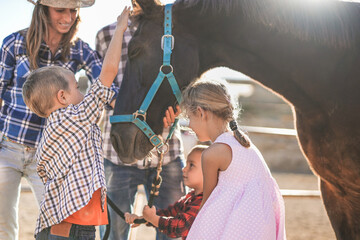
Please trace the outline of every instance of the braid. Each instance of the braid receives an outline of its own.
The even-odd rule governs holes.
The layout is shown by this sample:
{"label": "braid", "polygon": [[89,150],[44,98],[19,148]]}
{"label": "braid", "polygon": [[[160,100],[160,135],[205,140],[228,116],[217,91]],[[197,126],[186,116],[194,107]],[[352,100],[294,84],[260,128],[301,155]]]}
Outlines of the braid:
{"label": "braid", "polygon": [[246,135],[241,131],[238,128],[237,123],[234,119],[229,122],[230,129],[233,131],[235,139],[243,146],[247,148],[251,147],[250,146],[250,141]]}

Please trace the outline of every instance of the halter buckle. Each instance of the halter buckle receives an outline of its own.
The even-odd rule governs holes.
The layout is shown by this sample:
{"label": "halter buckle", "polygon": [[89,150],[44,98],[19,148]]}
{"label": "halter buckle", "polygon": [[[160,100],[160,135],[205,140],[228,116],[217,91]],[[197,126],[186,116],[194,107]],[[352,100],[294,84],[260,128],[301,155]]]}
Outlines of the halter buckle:
{"label": "halter buckle", "polygon": [[[158,149],[159,147],[163,146],[163,141],[156,135],[152,135],[154,136],[151,136],[149,140],[150,140],[150,141],[153,145],[155,147]],[[154,137],[155,139],[153,142]],[[156,144],[154,143],[159,142]]]}
{"label": "halter buckle", "polygon": [[167,38],[171,38],[171,50],[173,50],[174,46],[174,37],[175,36],[166,34],[162,36],[161,41],[161,47],[163,51],[164,49],[164,39]]}
{"label": "halter buckle", "polygon": [[137,110],[137,111],[133,113],[133,117],[134,119],[138,118],[138,116],[144,117],[143,118],[142,122],[143,121],[146,121],[146,112],[140,111],[142,110]]}

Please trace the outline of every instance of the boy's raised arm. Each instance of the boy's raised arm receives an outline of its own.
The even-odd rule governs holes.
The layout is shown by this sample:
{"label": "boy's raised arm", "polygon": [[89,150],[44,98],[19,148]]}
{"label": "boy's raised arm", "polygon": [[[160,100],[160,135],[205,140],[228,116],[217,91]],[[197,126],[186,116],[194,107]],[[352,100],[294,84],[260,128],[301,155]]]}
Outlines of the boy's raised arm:
{"label": "boy's raised arm", "polygon": [[126,29],[128,25],[128,19],[130,11],[130,7],[125,7],[123,11],[117,19],[117,26],[104,59],[102,69],[100,75],[100,80],[104,86],[110,87],[117,74],[120,60],[121,56],[122,43],[123,39],[123,34]]}

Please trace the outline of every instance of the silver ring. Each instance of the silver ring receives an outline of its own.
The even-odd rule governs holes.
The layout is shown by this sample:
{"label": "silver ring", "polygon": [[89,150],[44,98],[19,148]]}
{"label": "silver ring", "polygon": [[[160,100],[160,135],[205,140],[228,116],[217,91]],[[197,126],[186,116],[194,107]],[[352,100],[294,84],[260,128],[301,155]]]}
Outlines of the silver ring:
{"label": "silver ring", "polygon": [[172,65],[161,65],[160,69],[158,70],[161,72],[165,74],[162,70],[162,68],[166,66],[170,67],[171,71],[168,73],[172,73],[173,72],[173,68]]}
{"label": "silver ring", "polygon": [[[164,154],[168,153],[169,149],[169,147],[168,143],[165,143],[162,147],[161,151],[159,148],[157,148],[157,152],[160,154]],[[164,149],[165,145],[166,147],[165,152]]]}

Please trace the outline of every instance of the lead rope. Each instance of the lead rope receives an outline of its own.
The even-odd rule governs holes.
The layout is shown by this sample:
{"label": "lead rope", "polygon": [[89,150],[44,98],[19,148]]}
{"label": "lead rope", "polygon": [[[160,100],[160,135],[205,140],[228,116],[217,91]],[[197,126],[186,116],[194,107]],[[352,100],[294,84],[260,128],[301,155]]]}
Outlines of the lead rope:
{"label": "lead rope", "polygon": [[[151,208],[153,205],[155,199],[159,194],[159,189],[161,185],[162,181],[162,178],[160,174],[162,170],[163,160],[164,154],[165,154],[169,151],[169,147],[168,143],[172,136],[174,132],[176,126],[179,120],[180,119],[176,118],[164,143],[163,146],[167,147],[166,148],[161,150],[161,152],[158,148],[157,151],[159,154],[159,160],[157,166],[157,172],[155,177],[154,177],[150,193],[150,196],[148,202],[148,206]],[[110,206],[119,216],[125,220],[125,218],[124,214],[109,197],[107,194],[107,200],[108,206]],[[106,230],[104,234],[103,240],[108,240],[110,234],[111,224],[110,213],[108,213],[108,225],[106,225]],[[134,223],[139,224],[147,223],[146,222],[146,220],[142,218],[143,219],[138,219],[134,220]]]}
{"label": "lead rope", "polygon": [[[162,170],[163,158],[164,153],[163,150],[160,154],[160,157],[157,166],[157,173],[153,181],[148,202],[148,206],[151,208],[153,205],[156,196],[157,198],[159,194],[159,189],[161,185],[162,181],[162,178],[160,174]],[[142,220],[141,224],[142,223],[146,222],[145,219],[139,219],[137,220]],[[137,223],[136,219],[133,223]]]}
{"label": "lead rope", "polygon": [[[163,158],[164,155],[167,151],[162,150],[162,151],[158,153],[160,154],[159,159],[157,166],[157,172],[155,177],[154,177],[150,193],[150,196],[148,202],[148,206],[151,208],[153,205],[155,199],[159,194],[159,189],[161,185],[162,181],[162,178],[160,174],[162,170]],[[124,214],[114,203],[107,195],[107,200],[108,206],[110,206],[119,216],[125,220],[125,218]],[[107,240],[109,236],[110,232],[111,224],[110,215],[108,212],[108,225],[106,225],[106,230],[104,235],[103,240]],[[146,220],[142,218],[143,219],[138,219],[134,220],[134,223],[139,224],[147,223],[146,222]],[[168,146],[168,138],[165,144],[166,145]]]}

